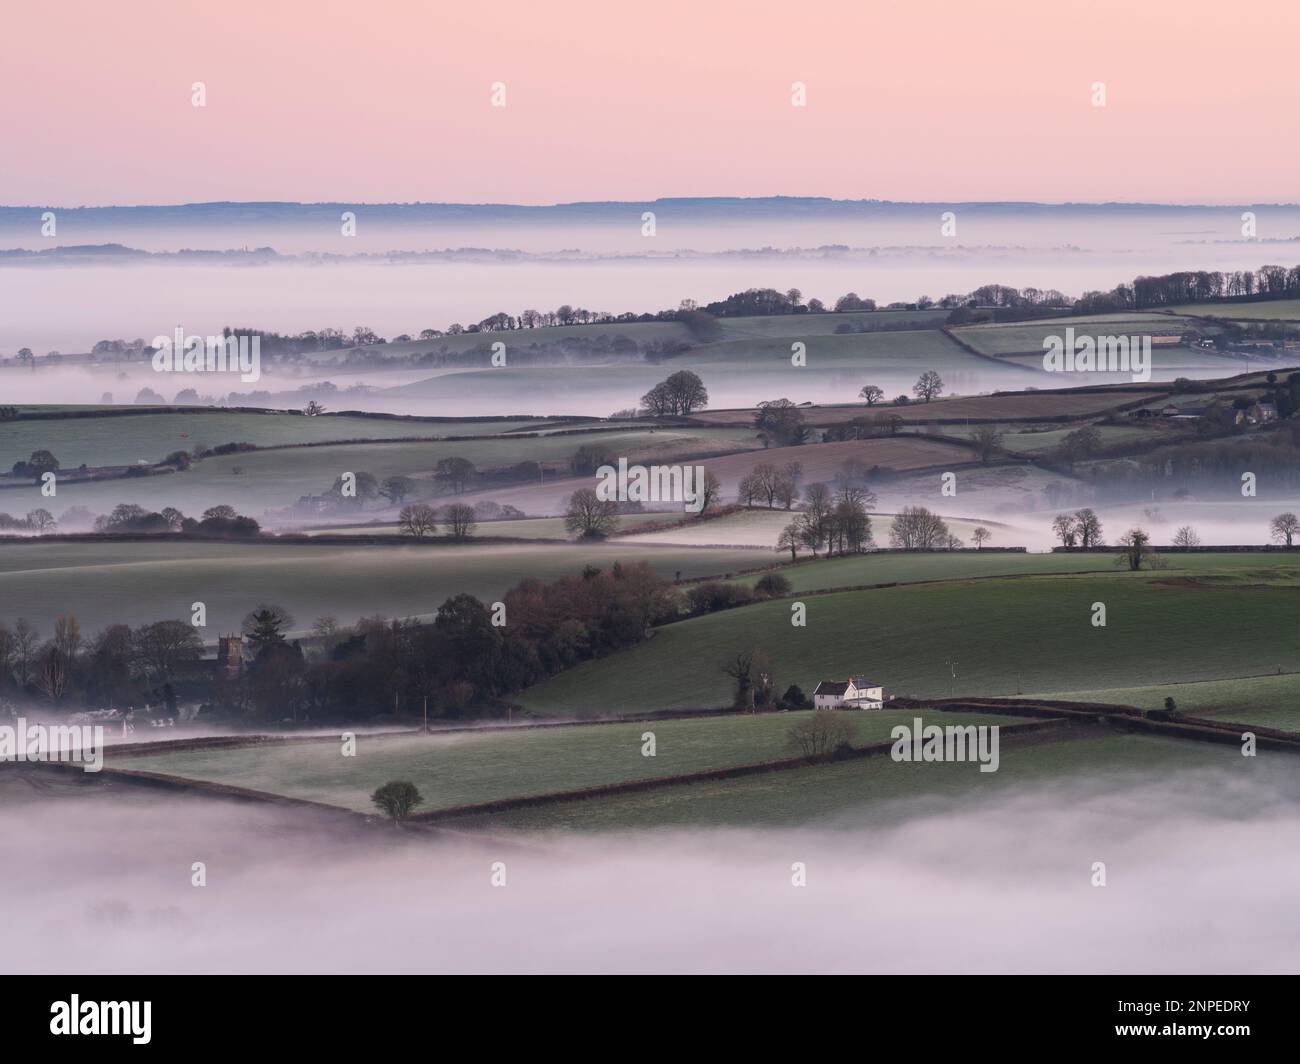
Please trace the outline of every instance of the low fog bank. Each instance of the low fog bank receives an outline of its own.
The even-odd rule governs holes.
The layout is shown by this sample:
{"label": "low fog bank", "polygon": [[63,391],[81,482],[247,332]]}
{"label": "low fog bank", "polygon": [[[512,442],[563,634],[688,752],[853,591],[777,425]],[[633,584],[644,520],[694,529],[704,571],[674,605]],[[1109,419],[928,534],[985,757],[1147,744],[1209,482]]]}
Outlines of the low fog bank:
{"label": "low fog bank", "polygon": [[[1293,915],[1300,882],[1300,812],[1294,785],[1222,772],[1174,776],[1158,784],[1112,789],[1099,779],[1079,788],[1022,792],[1014,800],[951,805],[929,798],[902,824],[869,805],[814,829],[537,837],[516,842],[326,823],[309,814],[94,787],[50,793],[0,772],[0,840],[8,858],[0,885],[5,947],[1,964],[7,972],[737,972],[1294,971],[1300,966],[1300,927]],[[196,860],[206,864],[207,887],[189,885]],[[808,886],[791,886],[792,863],[804,862]],[[1105,861],[1108,886],[1090,885],[1096,861]],[[493,862],[505,863],[506,886],[492,886]]]}

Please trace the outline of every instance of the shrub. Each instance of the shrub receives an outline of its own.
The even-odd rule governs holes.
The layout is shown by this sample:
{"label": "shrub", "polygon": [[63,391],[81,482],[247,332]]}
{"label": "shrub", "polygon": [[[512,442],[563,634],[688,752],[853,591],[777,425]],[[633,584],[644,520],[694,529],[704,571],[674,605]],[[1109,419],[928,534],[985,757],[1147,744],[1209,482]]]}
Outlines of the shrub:
{"label": "shrub", "polygon": [[768,573],[761,577],[755,585],[755,592],[766,597],[779,597],[790,593],[791,589],[790,581],[781,573]]}

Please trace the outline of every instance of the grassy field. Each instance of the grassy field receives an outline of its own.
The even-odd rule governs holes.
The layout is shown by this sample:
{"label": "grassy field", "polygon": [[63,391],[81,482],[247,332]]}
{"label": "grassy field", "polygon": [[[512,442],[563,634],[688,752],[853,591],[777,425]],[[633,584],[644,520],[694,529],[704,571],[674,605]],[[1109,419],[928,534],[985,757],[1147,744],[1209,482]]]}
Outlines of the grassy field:
{"label": "grassy field", "polygon": [[[1081,418],[1105,413],[1125,404],[1162,398],[1166,393],[1157,386],[1149,390],[1118,389],[1109,391],[1074,392],[1035,391],[983,396],[967,396],[937,399],[929,403],[913,402],[900,406],[889,404],[869,408],[862,404],[818,408],[804,412],[807,423],[821,426],[850,422],[864,416],[888,417],[897,416],[906,422],[933,421],[961,422],[966,419],[1003,422],[1020,422],[1027,418]],[[753,410],[719,410],[701,412],[696,419],[707,424],[722,425],[752,423]]]}
{"label": "grassy field", "polygon": [[[626,542],[666,545],[699,546],[724,545],[763,548],[774,552],[770,559],[755,558],[754,565],[790,560],[788,550],[777,554],[775,548],[780,531],[800,515],[785,510],[760,508],[739,511],[722,517],[702,521],[688,520],[671,529],[631,534]],[[995,530],[1002,529],[1004,542],[1011,544],[1016,538],[1007,527],[996,523],[954,518],[947,521],[954,535],[967,541],[976,525],[984,524]],[[887,545],[893,521],[891,514],[871,514],[873,534],[878,545]],[[808,554],[802,548],[800,554]]]}
{"label": "grassy field", "polygon": [[[952,390],[968,393],[1033,383],[1039,377],[1018,367],[998,365],[971,355],[937,329],[837,335],[798,327],[811,318],[802,316],[788,323],[766,318],[761,326],[737,324],[717,342],[695,346],[690,351],[659,363],[618,363],[596,366],[512,366],[445,373],[385,390],[384,395],[395,399],[428,398],[474,404],[491,395],[498,410],[562,409],[569,413],[602,414],[634,404],[648,389],[676,370],[689,368],[701,376],[716,407],[746,405],[783,396],[799,401],[829,402],[855,395],[864,383],[877,383],[893,395],[909,389],[923,370],[938,370]],[[796,340],[806,344],[806,365],[791,366],[792,345]]]}
{"label": "grassy field", "polygon": [[361,616],[429,616],[451,595],[466,591],[490,602],[527,576],[546,580],[581,571],[588,564],[607,566],[616,560],[648,562],[664,575],[702,576],[752,565],[753,552],[609,545],[465,546],[433,545],[342,547],[306,543],[287,545],[163,542],[77,543],[57,542],[0,543],[0,621],[25,616],[48,638],[57,615],[75,614],[86,636],[111,623],[137,624],[170,618],[188,618],[193,601],[206,602],[208,613],[207,641],[237,629],[244,615],[263,600],[281,604],[296,617],[295,631],[306,631],[317,616],[332,615],[347,624]]}
{"label": "grassy field", "polygon": [[[1287,673],[1226,680],[1071,692],[1068,697],[1074,700],[1128,704],[1145,709],[1162,709],[1166,698],[1173,697],[1178,712],[1192,716],[1246,723],[1292,731],[1300,731],[1300,674]],[[1037,697],[1057,697],[1051,694],[1041,694]]]}
{"label": "grassy field", "polygon": [[1300,300],[1272,300],[1256,302],[1195,304],[1170,308],[1176,314],[1214,317],[1230,320],[1289,320],[1300,321]]}
{"label": "grassy field", "polygon": [[355,417],[328,415],[309,417],[281,412],[251,413],[199,408],[189,412],[127,414],[110,416],[8,421],[0,422],[0,467],[6,470],[19,460],[26,460],[35,449],[49,448],[65,467],[135,464],[141,460],[152,463],[177,450],[193,451],[198,446],[212,447],[236,441],[262,446],[362,439],[478,435],[539,427],[539,422],[522,420],[477,421],[437,421]]}
{"label": "grassy field", "polygon": [[[576,435],[428,442],[389,442],[329,445],[249,452],[205,459],[184,472],[157,476],[60,485],[54,507],[40,501],[37,489],[15,488],[0,493],[0,508],[19,513],[37,504],[49,506],[56,517],[68,506],[81,505],[102,514],[121,502],[134,502],[154,509],[172,505],[189,514],[220,503],[229,503],[244,513],[261,518],[267,510],[288,507],[302,495],[324,493],[344,471],[367,471],[381,480],[392,475],[429,478],[440,458],[462,456],[484,470],[532,460],[557,468],[565,465],[581,445],[597,443],[634,462],[672,461],[684,456],[730,452],[757,446],[752,430],[741,428],[690,428],[645,428]],[[61,454],[57,438],[48,437],[57,458]]]}
{"label": "grassy field", "polygon": [[1192,324],[1189,319],[1154,313],[1132,313],[1123,315],[1106,315],[1060,318],[1026,322],[966,326],[953,330],[959,338],[984,354],[999,356],[1026,353],[1042,354],[1044,339],[1049,336],[1062,336],[1066,327],[1073,327],[1077,335],[1148,335],[1153,336],[1178,335]]}
{"label": "grassy field", "polygon": [[[781,568],[780,572],[791,582],[793,593],[874,584],[994,577],[1081,573],[1116,574],[1113,554],[996,553],[965,550],[960,552],[873,553],[810,560]],[[1295,569],[1271,555],[1243,553],[1167,554],[1168,568],[1160,574],[1166,577],[1188,574],[1224,579],[1235,573],[1264,573],[1264,579],[1286,579],[1286,573]],[[734,578],[752,584],[759,576]],[[996,542],[1000,525],[990,525]],[[653,537],[647,535],[636,539],[649,542]]]}
{"label": "grassy field", "polygon": [[[565,526],[564,517],[548,517],[511,520],[481,521],[474,532],[477,537],[501,537],[550,540],[573,540],[574,536]],[[404,534],[399,526],[393,523],[377,523],[326,527],[309,530],[307,534],[313,536],[344,535],[376,535],[400,537]],[[633,529],[639,525],[661,521],[670,516],[663,514],[621,515],[613,518],[616,530]],[[632,542],[643,542],[639,537]]]}
{"label": "grassy field", "polygon": [[[459,805],[708,770],[796,756],[787,743],[789,728],[808,713],[781,713],[684,720],[432,736],[359,737],[356,757],[342,757],[340,742],[244,747],[127,757],[107,762],[112,767],[162,772],[287,795],[371,813],[370,793],[385,782],[396,779],[414,782],[425,799],[422,812]],[[858,744],[888,740],[896,723],[911,723],[915,713],[885,711],[849,714]],[[1014,722],[1014,717],[923,713],[926,723],[988,724]],[[642,756],[643,734],[649,730],[655,735],[656,757]]]}
{"label": "grassy field", "polygon": [[[1293,754],[1287,762],[1242,758],[1234,748],[1140,735],[1097,735],[1090,729],[1071,729],[1065,737],[1001,745],[999,771],[983,774],[972,764],[934,762],[929,764],[896,763],[887,757],[845,762],[766,775],[694,784],[634,794],[560,803],[456,821],[457,826],[528,832],[555,830],[614,831],[712,827],[845,829],[897,825],[915,817],[943,814],[981,800],[1014,799],[1018,792],[1038,788],[1084,801],[1107,799],[1124,790],[1140,791],[1158,778],[1166,780],[1176,773],[1194,774],[1203,781],[1220,772],[1225,783],[1242,774],[1265,775],[1296,792]],[[1248,816],[1256,811],[1242,808],[1237,815]]]}
{"label": "grassy field", "polygon": [[[1014,695],[1020,690],[1085,690],[1105,686],[1136,686],[1247,675],[1300,666],[1294,632],[1296,569],[1271,570],[1274,584],[1262,584],[1264,572],[1242,571],[1239,580],[1210,583],[1178,574],[1109,574],[1029,577],[905,586],[825,595],[808,601],[806,627],[792,627],[790,601],[776,600],[661,627],[647,643],[602,660],[586,663],[525,691],[518,700],[537,713],[576,715],[728,705],[733,691],[722,665],[736,653],[760,647],[768,654],[779,690],[793,683],[810,692],[819,680],[862,674],[884,685],[888,693],[931,697],[949,694]],[[1107,627],[1093,627],[1090,621],[1095,602],[1107,605]],[[958,661],[957,679],[946,663]]]}

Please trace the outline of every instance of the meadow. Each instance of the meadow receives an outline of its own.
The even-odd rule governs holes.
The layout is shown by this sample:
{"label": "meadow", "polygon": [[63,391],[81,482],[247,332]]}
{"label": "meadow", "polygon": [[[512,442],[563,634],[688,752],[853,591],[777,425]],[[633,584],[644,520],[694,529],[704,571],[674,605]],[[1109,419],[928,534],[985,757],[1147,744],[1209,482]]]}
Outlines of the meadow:
{"label": "meadow", "polygon": [[[1012,801],[1020,793],[1038,788],[1076,804],[1111,800],[1129,791],[1138,797],[1154,780],[1193,775],[1203,786],[1206,780],[1265,779],[1296,792],[1291,755],[1278,755],[1279,761],[1242,759],[1235,748],[1146,735],[1115,735],[1076,725],[1065,731],[1001,745],[999,771],[986,774],[970,763],[897,763],[886,757],[836,763],[771,774],[703,782],[643,792],[542,805],[452,821],[453,826],[488,829],[497,832],[599,831],[612,832],[717,828],[810,828],[841,830],[900,825],[929,816],[948,816],[977,802]],[[1230,809],[1225,801],[1223,815],[1251,816],[1255,808]]]}
{"label": "meadow", "polygon": [[[646,427],[573,434],[419,442],[344,443],[244,452],[206,458],[183,472],[59,485],[57,499],[41,501],[37,487],[26,484],[0,491],[0,510],[19,513],[42,504],[57,516],[67,507],[81,504],[96,513],[107,513],[119,502],[137,503],[152,509],[173,506],[194,515],[213,505],[226,504],[261,520],[267,511],[287,507],[303,495],[324,494],[344,471],[372,473],[379,480],[396,475],[428,479],[441,458],[464,457],[484,471],[533,460],[567,477],[569,460],[582,445],[598,444],[634,462],[668,461],[758,447],[751,428]],[[478,497],[507,500],[507,489],[489,489]],[[383,499],[369,503],[371,512],[387,506]],[[50,448],[62,462],[61,446],[55,441]],[[554,504],[556,492],[543,492]]]}
{"label": "meadow", "polygon": [[279,603],[295,616],[294,634],[305,633],[318,616],[330,615],[347,625],[362,616],[430,617],[447,597],[464,591],[491,602],[527,576],[547,580],[582,571],[585,566],[646,561],[664,576],[701,576],[751,566],[753,552],[609,544],[461,545],[438,543],[346,547],[305,543],[70,542],[0,541],[0,619],[10,623],[23,615],[48,637],[57,616],[75,614],[87,636],[110,623],[138,624],[172,618],[189,618],[194,601],[207,604],[206,640],[215,644],[217,635],[237,631],[244,615],[261,602]]}
{"label": "meadow", "polygon": [[[425,801],[418,810],[425,812],[467,804],[677,775],[798,756],[787,744],[790,727],[811,714],[795,712],[469,733],[358,737],[355,757],[343,757],[338,740],[112,756],[107,759],[110,767],[163,773],[259,790],[365,812],[376,812],[369,798],[373,790],[392,778],[416,783]],[[886,741],[895,724],[912,724],[914,712],[884,711],[849,715],[855,745]],[[920,714],[927,723],[993,724],[1015,722],[1015,717],[927,712]],[[646,731],[655,735],[655,757],[642,756]]]}
{"label": "meadow", "polygon": [[47,418],[0,421],[0,469],[8,470],[16,461],[27,459],[33,451],[44,447],[53,451],[65,468],[159,462],[171,452],[238,442],[262,447],[348,440],[480,435],[581,424],[569,421],[548,423],[517,419],[496,419],[479,421],[373,418],[326,414],[312,417],[280,411],[255,412],[205,408],[182,411],[123,413],[110,416]]}
{"label": "meadow", "polygon": [[[1241,677],[1235,679],[1093,690],[1072,692],[1067,696],[1072,700],[1126,704],[1148,710],[1163,709],[1167,698],[1173,698],[1178,713],[1187,715],[1300,732],[1300,673],[1289,673]],[[1067,697],[1048,693],[1035,696],[1044,698]]]}
{"label": "meadow", "polygon": [[[737,654],[759,648],[768,655],[777,690],[795,684],[810,693],[820,680],[862,675],[884,685],[887,693],[927,697],[962,695],[1012,696],[1027,690],[1065,691],[1178,682],[1218,679],[1300,667],[1294,635],[1296,570],[1251,571],[1237,582],[1213,583],[1182,574],[1121,572],[951,581],[830,594],[807,600],[806,626],[792,626],[792,600],[774,600],[662,626],[648,642],[607,658],[582,664],[524,691],[517,700],[535,713],[586,715],[728,705],[734,689],[722,666]],[[1107,625],[1095,628],[1090,620],[1097,602],[1106,604]]]}

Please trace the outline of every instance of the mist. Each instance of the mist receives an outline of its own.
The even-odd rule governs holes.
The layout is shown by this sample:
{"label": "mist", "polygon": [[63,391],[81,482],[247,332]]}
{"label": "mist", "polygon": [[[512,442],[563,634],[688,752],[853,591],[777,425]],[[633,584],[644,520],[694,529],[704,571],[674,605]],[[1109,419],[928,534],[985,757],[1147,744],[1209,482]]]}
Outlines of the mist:
{"label": "mist", "polygon": [[[937,798],[858,808],[804,828],[508,838],[392,828],[292,811],[88,785],[56,793],[0,769],[0,838],[8,858],[0,886],[6,970],[13,972],[421,973],[426,972],[1295,972],[1300,965],[1300,928],[1293,916],[1300,880],[1300,822],[1292,765],[1274,766],[1275,772],[1190,771],[1151,785],[1111,776],[952,807]],[[1106,862],[1107,886],[1092,887],[1093,863]],[[791,886],[793,862],[806,865],[807,887]],[[206,865],[207,886],[190,886],[195,861]],[[494,861],[505,863],[506,886],[491,886]]]}

